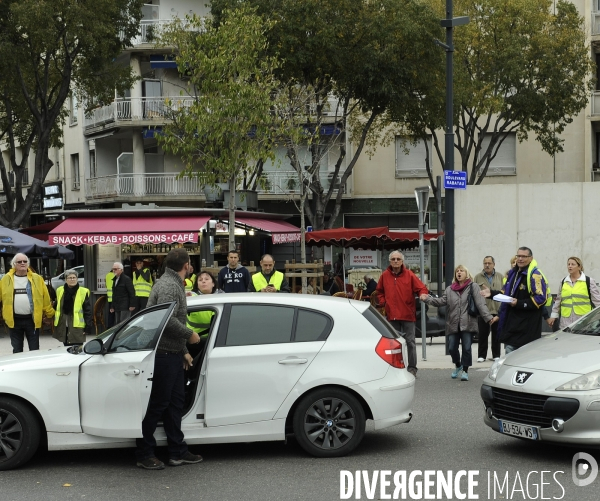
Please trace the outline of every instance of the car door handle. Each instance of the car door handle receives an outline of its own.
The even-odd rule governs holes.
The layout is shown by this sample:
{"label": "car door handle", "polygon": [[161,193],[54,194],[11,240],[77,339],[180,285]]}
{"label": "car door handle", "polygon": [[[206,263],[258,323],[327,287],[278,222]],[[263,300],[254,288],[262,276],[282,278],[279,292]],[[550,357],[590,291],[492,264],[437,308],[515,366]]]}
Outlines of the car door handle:
{"label": "car door handle", "polygon": [[307,363],[308,359],[294,357],[290,357],[279,361],[278,363],[284,365],[298,365]]}
{"label": "car door handle", "polygon": [[125,375],[129,376],[131,375],[136,376],[140,374],[140,370],[138,369],[127,369],[129,370],[125,370],[124,373]]}

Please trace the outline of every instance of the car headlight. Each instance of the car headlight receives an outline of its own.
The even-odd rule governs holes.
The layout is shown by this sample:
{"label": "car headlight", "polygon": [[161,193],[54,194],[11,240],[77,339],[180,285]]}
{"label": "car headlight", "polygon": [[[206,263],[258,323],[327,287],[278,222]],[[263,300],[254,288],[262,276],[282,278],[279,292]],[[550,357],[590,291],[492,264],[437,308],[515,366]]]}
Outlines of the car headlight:
{"label": "car headlight", "polygon": [[499,360],[494,362],[489,371],[488,376],[491,380],[495,381],[498,373],[501,367],[505,360],[505,357],[504,357],[499,359]]}
{"label": "car headlight", "polygon": [[556,391],[577,391],[596,390],[600,389],[600,370],[594,371],[576,378],[556,388]]}

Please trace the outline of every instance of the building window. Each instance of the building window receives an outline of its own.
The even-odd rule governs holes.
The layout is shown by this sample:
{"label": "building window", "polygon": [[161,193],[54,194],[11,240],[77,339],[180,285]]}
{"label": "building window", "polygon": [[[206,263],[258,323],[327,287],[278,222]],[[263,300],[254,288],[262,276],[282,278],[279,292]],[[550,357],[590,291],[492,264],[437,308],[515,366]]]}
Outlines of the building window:
{"label": "building window", "polygon": [[79,154],[72,154],[71,157],[72,179],[72,190],[80,190],[80,182],[79,159]]}
{"label": "building window", "polygon": [[78,104],[77,97],[75,94],[71,93],[69,99],[69,111],[70,125],[76,125],[78,122]]}
{"label": "building window", "polygon": [[[496,154],[491,162],[487,171],[486,176],[503,176],[516,175],[516,133],[509,133],[498,149]],[[490,143],[493,134],[486,134],[482,142],[482,148],[480,154],[486,151]],[[483,166],[479,172],[480,176],[483,171]]]}
{"label": "building window", "polygon": [[[418,140],[416,144],[412,144],[404,137],[400,136],[396,136],[395,143],[395,179],[410,178],[418,178],[427,177],[426,162],[426,149],[424,140]],[[431,136],[427,140],[427,147],[429,151],[429,158],[431,164]]]}
{"label": "building window", "polygon": [[92,149],[89,153],[90,167],[90,178],[96,178],[97,176],[96,155],[96,151]]}

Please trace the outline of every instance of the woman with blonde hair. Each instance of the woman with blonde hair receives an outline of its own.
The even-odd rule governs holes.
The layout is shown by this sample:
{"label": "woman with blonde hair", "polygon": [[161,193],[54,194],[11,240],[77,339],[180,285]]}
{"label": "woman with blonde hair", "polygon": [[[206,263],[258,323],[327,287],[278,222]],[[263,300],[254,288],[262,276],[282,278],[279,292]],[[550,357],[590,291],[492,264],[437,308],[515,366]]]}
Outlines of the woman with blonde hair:
{"label": "woman with blonde hair", "polygon": [[[470,273],[464,265],[458,265],[454,271],[454,278],[452,284],[446,288],[442,297],[436,298],[426,294],[421,295],[419,299],[432,306],[447,306],[446,315],[446,334],[448,338],[449,351],[455,368],[451,374],[451,378],[455,379],[460,376],[462,381],[468,381],[468,370],[472,363],[472,355],[471,348],[473,335],[478,332],[478,321],[477,316],[471,316],[468,311],[469,296],[472,296],[481,317],[487,322],[491,324],[497,321],[499,317],[491,315],[480,292],[480,286],[474,282]],[[459,343],[462,343],[462,355],[459,351]]]}
{"label": "woman with blonde hair", "polygon": [[560,289],[553,306],[551,316],[547,323],[552,326],[557,318],[560,318],[559,328],[563,329],[599,305],[600,305],[600,290],[594,279],[584,274],[584,267],[580,258],[572,256],[567,259],[567,269],[569,274],[562,280]]}

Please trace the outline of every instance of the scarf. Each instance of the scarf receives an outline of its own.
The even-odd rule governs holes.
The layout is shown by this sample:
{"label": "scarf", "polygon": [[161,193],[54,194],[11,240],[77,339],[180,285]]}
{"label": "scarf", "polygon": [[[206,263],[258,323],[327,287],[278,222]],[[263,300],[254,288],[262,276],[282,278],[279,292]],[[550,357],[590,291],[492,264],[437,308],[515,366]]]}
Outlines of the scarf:
{"label": "scarf", "polygon": [[465,289],[467,287],[472,283],[470,279],[467,279],[461,286],[458,282],[454,282],[450,285],[452,290],[461,294]]}
{"label": "scarf", "polygon": [[62,310],[65,315],[73,315],[74,300],[76,295],[79,288],[79,284],[76,285],[70,288],[68,285],[64,285],[64,290]]}

